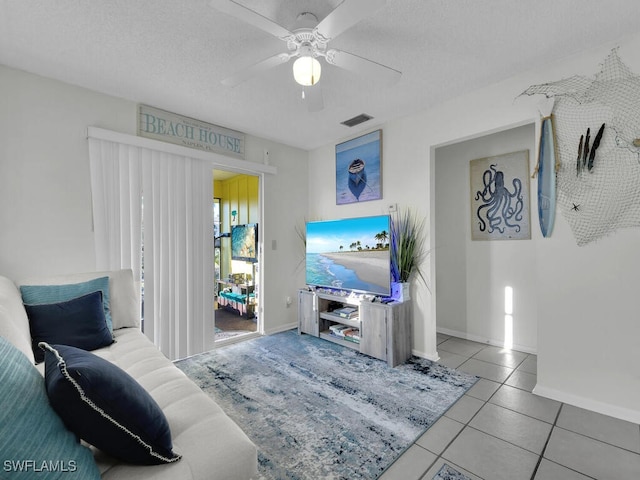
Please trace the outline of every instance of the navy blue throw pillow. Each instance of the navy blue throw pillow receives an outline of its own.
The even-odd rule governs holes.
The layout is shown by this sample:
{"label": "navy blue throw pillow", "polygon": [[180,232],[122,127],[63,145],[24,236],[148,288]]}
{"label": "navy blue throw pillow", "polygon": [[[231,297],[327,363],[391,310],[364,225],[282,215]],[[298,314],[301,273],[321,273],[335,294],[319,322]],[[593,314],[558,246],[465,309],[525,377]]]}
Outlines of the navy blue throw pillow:
{"label": "navy blue throw pillow", "polygon": [[169,463],[179,460],[181,456],[173,452],[170,428],[163,412],[155,401],[138,382],[117,366],[91,353],[74,347],[62,345],[50,345],[44,342],[39,345],[45,351],[45,381],[47,394],[53,408],[69,429],[82,439],[111,456],[123,461],[135,464],[150,465]]}
{"label": "navy blue throw pillow", "polygon": [[114,340],[107,324],[104,311],[101,291],[96,291],[71,300],[52,304],[24,305],[29,319],[32,341],[32,346],[36,363],[44,361],[44,352],[37,346],[40,342],[69,345],[88,350],[93,350],[112,344]]}

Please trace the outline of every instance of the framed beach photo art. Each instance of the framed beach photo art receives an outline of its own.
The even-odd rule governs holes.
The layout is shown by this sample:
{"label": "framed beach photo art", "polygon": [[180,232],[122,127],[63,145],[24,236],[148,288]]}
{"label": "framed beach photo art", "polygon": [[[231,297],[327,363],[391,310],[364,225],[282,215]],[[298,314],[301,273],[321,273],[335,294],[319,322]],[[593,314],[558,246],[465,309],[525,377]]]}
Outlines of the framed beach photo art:
{"label": "framed beach photo art", "polygon": [[529,204],[529,165],[528,150],[508,154],[478,159],[470,161],[471,232],[472,240],[522,240],[531,238]]}
{"label": "framed beach photo art", "polygon": [[382,153],[382,130],[377,130],[372,132],[336,145],[336,201],[337,205],[347,204],[382,199],[381,157]]}

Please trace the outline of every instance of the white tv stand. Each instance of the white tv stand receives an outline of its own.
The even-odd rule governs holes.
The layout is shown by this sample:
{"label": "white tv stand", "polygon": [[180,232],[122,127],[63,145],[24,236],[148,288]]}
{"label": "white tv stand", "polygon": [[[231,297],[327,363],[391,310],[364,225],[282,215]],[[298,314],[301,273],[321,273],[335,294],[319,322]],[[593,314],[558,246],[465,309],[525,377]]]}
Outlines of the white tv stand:
{"label": "white tv stand", "polygon": [[[385,304],[359,296],[344,296],[326,292],[301,289],[298,296],[298,332],[315,336],[344,346],[387,362],[389,366],[394,367],[406,361],[411,355],[412,319],[410,302],[394,302]],[[360,343],[355,343],[341,338],[330,333],[330,326],[339,324],[360,329]],[[344,306],[353,306],[357,308],[357,317],[346,318],[331,312],[335,309]]]}

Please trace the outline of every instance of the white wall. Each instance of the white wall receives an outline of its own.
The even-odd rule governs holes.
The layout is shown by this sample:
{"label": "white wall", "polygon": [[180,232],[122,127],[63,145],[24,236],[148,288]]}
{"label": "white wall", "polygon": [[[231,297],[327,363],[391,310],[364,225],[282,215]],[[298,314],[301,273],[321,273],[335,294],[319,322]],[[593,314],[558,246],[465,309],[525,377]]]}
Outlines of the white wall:
{"label": "white wall", "polygon": [[87,126],[93,125],[127,133],[135,132],[136,104],[0,66],[0,226],[0,274],[13,278],[45,274],[90,271],[96,268],[93,241],[87,134]]}
{"label": "white wall", "polygon": [[[640,296],[634,293],[638,286],[637,273],[640,269],[639,228],[624,231],[584,247],[577,247],[563,217],[558,215],[552,238],[536,243],[535,260],[537,282],[530,287],[537,289],[538,353],[538,382],[536,392],[567,402],[640,423],[640,375],[637,367],[640,363],[640,320]],[[553,81],[577,74],[593,76],[612,48],[618,46],[620,57],[635,72],[640,73],[640,36],[634,36],[563,60],[443,103],[429,110],[382,125],[384,138],[383,181],[384,201],[346,207],[335,206],[334,156],[332,144],[309,153],[309,204],[311,214],[324,217],[345,217],[382,211],[387,203],[408,204],[428,214],[432,232],[435,226],[433,211],[435,173],[434,152],[439,147],[537,121],[540,117],[536,107],[541,99],[524,97],[515,99],[530,85]],[[414,351],[429,357],[437,356],[435,306],[431,292],[417,285]],[[432,292],[438,290],[431,264]],[[492,292],[496,297],[503,292]]]}
{"label": "white wall", "polygon": [[[95,253],[93,240],[87,134],[87,126],[96,126],[132,135],[136,133],[136,103],[23,72],[0,65],[0,226],[0,275],[15,279],[43,275],[95,270]],[[247,160],[262,163],[264,148],[270,150],[270,163],[278,168],[278,175],[266,175],[263,188],[263,227],[260,232],[264,243],[264,281],[263,299],[265,326],[266,331],[276,331],[296,323],[296,308],[287,308],[284,299],[288,296],[295,298],[298,286],[305,280],[296,270],[297,259],[288,254],[295,240],[295,219],[304,216],[307,209],[307,198],[304,187],[307,180],[307,155],[304,151],[247,135],[245,150]],[[272,240],[276,240],[276,250],[272,249]]]}
{"label": "white wall", "polygon": [[[297,326],[297,293],[299,288],[304,285],[304,247],[296,231],[299,220],[305,217],[307,210],[307,152],[253,137],[247,141],[246,152],[247,159],[254,158],[262,158],[264,149],[269,150],[269,163],[279,169],[277,175],[265,175],[263,187],[263,226],[259,232],[262,239],[263,251],[263,269],[265,276],[262,289],[264,327],[266,333],[273,333]],[[287,305],[287,298],[292,302]]]}
{"label": "white wall", "polygon": [[[539,230],[535,199],[536,193],[536,180],[523,179],[529,187],[531,240],[495,241],[471,241],[471,226],[469,161],[524,150],[529,152],[530,173],[535,167],[536,160],[535,143],[535,124],[523,126],[438,148],[434,152],[435,172],[435,198],[433,212],[435,223],[435,243],[432,250],[436,266],[436,309],[437,331],[476,341],[502,346],[511,339],[514,349],[537,354],[538,314],[537,305],[536,244],[543,239]],[[513,288],[512,338],[505,338],[505,324],[504,291],[508,285]]]}

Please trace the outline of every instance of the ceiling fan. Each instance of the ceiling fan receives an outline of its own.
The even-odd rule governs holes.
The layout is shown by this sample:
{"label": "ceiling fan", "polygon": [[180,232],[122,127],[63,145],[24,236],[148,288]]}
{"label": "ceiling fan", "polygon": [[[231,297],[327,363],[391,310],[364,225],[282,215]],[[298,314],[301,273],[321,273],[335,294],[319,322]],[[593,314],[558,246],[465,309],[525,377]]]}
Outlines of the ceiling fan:
{"label": "ceiling fan", "polygon": [[307,100],[310,111],[317,111],[323,108],[322,92],[317,84],[320,79],[321,69],[320,58],[332,65],[369,77],[374,78],[383,83],[392,83],[400,78],[401,72],[378,63],[344,51],[328,48],[330,41],[361,20],[368,14],[384,5],[387,0],[345,0],[332,11],[320,22],[313,13],[303,12],[298,16],[296,28],[290,31],[259,13],[233,0],[212,0],[211,4],[217,9],[248,23],[286,42],[288,52],[279,53],[239,71],[222,81],[224,85],[233,87],[272,68],[296,58],[293,67],[295,81],[304,86],[303,97]]}

